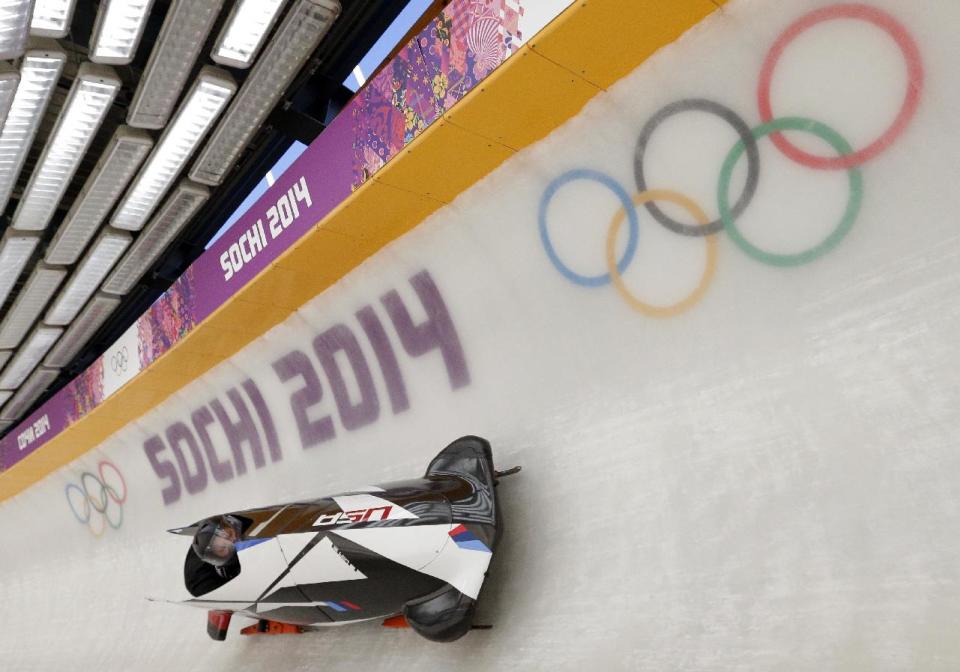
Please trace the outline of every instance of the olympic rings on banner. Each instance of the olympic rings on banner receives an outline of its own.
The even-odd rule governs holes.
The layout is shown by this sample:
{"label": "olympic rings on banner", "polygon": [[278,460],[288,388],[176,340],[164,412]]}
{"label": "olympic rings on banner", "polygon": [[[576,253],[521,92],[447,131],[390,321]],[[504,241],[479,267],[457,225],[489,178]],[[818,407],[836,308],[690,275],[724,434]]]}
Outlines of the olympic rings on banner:
{"label": "olympic rings on banner", "polygon": [[904,130],[914,115],[918,106],[924,79],[924,72],[921,56],[916,43],[904,26],[893,17],[882,10],[862,4],[838,4],[810,12],[791,24],[778,38],[768,53],[761,70],[757,94],[761,120],[766,123],[773,120],[770,92],[774,69],[787,46],[803,32],[819,23],[836,19],[859,19],[879,27],[891,36],[903,54],[907,67],[907,89],[902,107],[891,126],[878,138],[865,148],[836,157],[821,157],[810,154],[799,149],[778,133],[771,134],[770,138],[779,150],[794,161],[805,166],[818,169],[840,169],[859,165],[873,158],[891,145]]}
{"label": "olympic rings on banner", "polygon": [[[862,172],[856,167],[848,168],[850,194],[846,208],[839,224],[825,240],[809,250],[793,254],[775,254],[763,250],[746,240],[735,224],[735,216],[729,205],[729,186],[734,167],[744,151],[743,142],[738,142],[728,155],[721,169],[718,191],[718,201],[721,219],[730,238],[748,255],[761,262],[776,266],[794,266],[807,263],[833,249],[849,232],[858,213],[862,201],[863,189]],[[751,131],[757,139],[781,130],[794,130],[810,132],[828,142],[841,156],[847,156],[852,150],[849,144],[838,133],[822,123],[802,118],[781,118],[762,125]]]}
{"label": "olympic rings on banner", "polygon": [[[80,477],[80,484],[71,483],[66,486],[65,493],[70,508],[74,516],[81,524],[85,524],[96,537],[101,536],[107,525],[115,529],[121,527],[123,520],[123,505],[127,498],[127,486],[123,475],[113,463],[103,459],[98,465],[97,474],[85,470]],[[113,470],[119,480],[118,488],[109,482],[104,472],[106,466]],[[70,493],[75,493],[79,498],[79,505],[83,507],[78,511],[77,498]],[[115,509],[117,513],[111,518],[111,509]],[[111,508],[111,503],[117,504]]]}
{"label": "olympic rings on banner", "polygon": [[[701,299],[714,275],[717,256],[717,239],[711,236],[704,239],[707,253],[705,267],[699,284],[688,297],[671,306],[655,306],[641,301],[634,296],[626,286],[614,263],[616,239],[620,224],[626,212],[622,208],[612,219],[608,232],[606,244],[606,251],[608,266],[615,287],[628,304],[640,312],[655,317],[669,317],[683,312]],[[685,209],[705,228],[711,225],[709,219],[702,209],[687,197],[676,192],[665,190],[650,190],[634,196],[634,203],[638,205],[651,203],[655,200],[663,200],[677,204]]]}
{"label": "olympic rings on banner", "polygon": [[[632,308],[650,316],[663,317],[679,314],[701,300],[715,272],[718,247],[714,235],[725,229],[733,242],[751,258],[774,267],[796,266],[813,261],[836,247],[851,230],[862,205],[864,185],[859,166],[885,150],[901,135],[917,110],[924,77],[923,63],[915,41],[896,19],[879,9],[860,4],[838,4],[811,12],[790,24],[777,39],[763,62],[758,87],[758,103],[762,124],[751,129],[746,121],[725,105],[703,98],[686,98],[662,107],[644,124],[635,145],[633,161],[634,180],[639,193],[632,198],[614,178],[594,169],[575,169],[562,174],[549,184],[540,201],[538,219],[541,241],[552,264],[567,279],[582,286],[595,287],[611,284]],[[803,32],[820,23],[835,19],[857,19],[876,25],[893,38],[907,63],[908,81],[907,94],[894,122],[881,136],[857,152],[838,132],[818,120],[796,117],[773,117],[769,94],[773,72],[786,47]],[[760,174],[760,161],[757,141],[767,136],[788,159],[814,169],[847,169],[850,193],[841,219],[826,238],[809,249],[791,254],[769,252],[748,241],[737,226],[737,220],[755,196]],[[667,118],[688,110],[710,113],[727,122],[740,137],[722,163],[717,188],[718,218],[711,222],[695,202],[673,190],[649,188],[644,172],[644,159],[652,135]],[[638,300],[625,285],[622,275],[635,256],[639,235],[637,206],[642,204],[654,219],[675,234],[705,238],[707,258],[699,286],[686,298],[671,306],[659,307]],[[548,234],[547,210],[558,190],[570,182],[587,179],[601,183],[616,195],[621,205],[610,222],[605,245],[607,273],[590,277],[572,271],[559,257]],[[837,157],[817,157],[801,151],[784,138],[781,131],[798,131],[814,134],[836,150]],[[730,186],[734,168],[745,153],[747,158],[746,178],[742,192],[731,206]],[[680,206],[692,215],[697,224],[686,224],[672,219],[657,206],[655,201],[668,201]],[[617,236],[624,217],[628,222],[628,241],[619,262],[615,254]]]}
{"label": "olympic rings on banner", "polygon": [[[747,176],[744,188],[732,211],[734,217],[739,216],[751,201],[756,190],[759,177],[759,153],[756,141],[747,123],[738,115],[727,107],[708,99],[684,99],[665,106],[654,115],[644,126],[636,143],[634,163],[635,178],[637,189],[641,194],[648,190],[643,170],[643,161],[646,148],[651,136],[658,126],[667,118],[681,112],[692,111],[701,111],[713,114],[730,124],[740,137],[742,145],[746,147],[747,157]],[[654,218],[668,229],[678,234],[692,236],[706,236],[720,231],[724,225],[720,218],[704,225],[687,225],[674,220],[660,210],[651,199],[645,203],[646,208]]]}
{"label": "olympic rings on banner", "polygon": [[129,362],[129,352],[125,344],[120,350],[114,353],[111,357],[111,367],[114,373],[124,373],[127,371]]}
{"label": "olympic rings on banner", "polygon": [[553,197],[561,186],[576,180],[590,180],[598,182],[609,188],[617,196],[628,216],[629,228],[629,239],[623,256],[615,268],[622,274],[632,260],[636,251],[639,228],[637,216],[629,195],[616,180],[599,171],[583,169],[577,169],[565,173],[551,182],[541,199],[539,210],[539,227],[541,239],[548,256],[560,273],[576,284],[589,287],[604,286],[612,281],[609,273],[596,276],[584,276],[573,271],[560,260],[550,240],[547,225],[546,212]]}

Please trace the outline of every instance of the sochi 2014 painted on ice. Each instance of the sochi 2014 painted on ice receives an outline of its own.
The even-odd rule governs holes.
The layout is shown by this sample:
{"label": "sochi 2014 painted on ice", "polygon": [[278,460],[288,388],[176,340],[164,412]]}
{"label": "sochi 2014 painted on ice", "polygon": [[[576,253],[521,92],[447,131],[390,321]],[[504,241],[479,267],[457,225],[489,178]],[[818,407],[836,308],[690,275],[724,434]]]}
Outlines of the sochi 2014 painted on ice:
{"label": "sochi 2014 painted on ice", "polygon": [[[339,431],[352,431],[371,425],[381,417],[383,404],[373,380],[378,374],[384,382],[392,415],[410,409],[410,402],[397,354],[384,322],[372,304],[356,310],[353,323],[335,323],[313,338],[308,347],[295,347],[272,361],[270,367],[289,395],[286,400],[294,418],[301,449],[311,449],[336,438]],[[143,445],[145,455],[162,485],[161,495],[165,506],[173,504],[185,496],[200,493],[212,483],[226,482],[246,474],[250,468],[259,469],[282,460],[287,443],[281,444],[273,412],[255,380],[248,378],[214,398],[191,409],[189,415],[168,424],[163,431],[148,437]],[[452,391],[470,384],[470,376],[461,342],[440,292],[427,270],[410,277],[410,283],[427,318],[417,324],[396,289],[388,292],[379,299],[404,353],[414,361],[435,351],[443,361]],[[226,438],[227,447],[216,445],[210,433],[216,425]],[[374,352],[376,362],[369,362],[360,345],[360,338],[366,339]],[[350,378],[359,394],[353,399],[347,384]]]}

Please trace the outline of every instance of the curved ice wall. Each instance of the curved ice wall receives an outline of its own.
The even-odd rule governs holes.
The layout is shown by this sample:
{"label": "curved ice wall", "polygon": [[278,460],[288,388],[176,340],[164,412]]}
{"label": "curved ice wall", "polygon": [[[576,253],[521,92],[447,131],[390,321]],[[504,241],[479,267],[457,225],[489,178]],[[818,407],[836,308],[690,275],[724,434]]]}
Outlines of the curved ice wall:
{"label": "curved ice wall", "polygon": [[[956,669],[958,665],[958,433],[958,196],[960,8],[953,0],[836,5],[822,2],[742,0],[731,4],[591,102],[579,116],[519,155],[250,346],[78,461],[0,506],[0,593],[5,604],[0,649],[5,669],[345,669],[581,669],[585,663],[609,669]],[[178,598],[185,541],[163,531],[214,512],[312,496],[418,474],[445,443],[466,432],[490,437],[499,465],[523,464],[524,472],[501,487],[508,531],[481,599],[481,619],[496,626],[447,647],[370,624],[299,637],[206,639],[203,612],[147,601],[146,596]]]}

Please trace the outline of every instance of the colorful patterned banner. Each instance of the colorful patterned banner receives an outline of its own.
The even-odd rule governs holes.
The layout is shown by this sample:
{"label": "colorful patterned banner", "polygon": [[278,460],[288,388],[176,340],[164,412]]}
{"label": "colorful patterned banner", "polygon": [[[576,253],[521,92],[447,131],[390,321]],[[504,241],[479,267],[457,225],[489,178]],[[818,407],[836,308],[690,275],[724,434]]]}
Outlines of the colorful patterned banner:
{"label": "colorful patterned banner", "polygon": [[353,102],[351,112],[355,128],[353,188],[358,187],[513,53],[522,43],[520,20],[523,10],[518,4],[503,0],[453,2],[422,31],[385,67],[370,81]]}

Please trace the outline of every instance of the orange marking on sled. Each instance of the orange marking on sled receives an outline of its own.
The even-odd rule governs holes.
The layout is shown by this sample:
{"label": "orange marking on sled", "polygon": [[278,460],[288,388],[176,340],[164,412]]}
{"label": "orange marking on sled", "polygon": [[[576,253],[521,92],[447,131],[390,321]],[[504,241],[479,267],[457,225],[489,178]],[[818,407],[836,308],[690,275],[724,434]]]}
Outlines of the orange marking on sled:
{"label": "orange marking on sled", "polygon": [[384,620],[382,625],[385,627],[394,628],[406,628],[410,627],[409,624],[403,615],[399,615],[391,617]]}
{"label": "orange marking on sled", "polygon": [[266,619],[262,619],[256,624],[246,627],[241,630],[241,635],[260,635],[299,634],[305,631],[303,627],[296,625],[274,621]]}

